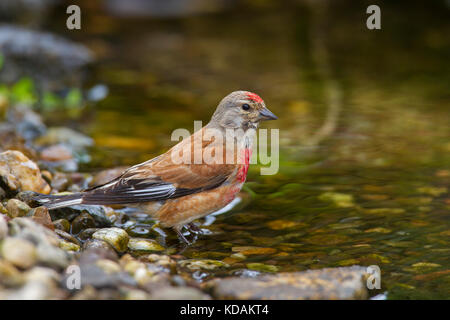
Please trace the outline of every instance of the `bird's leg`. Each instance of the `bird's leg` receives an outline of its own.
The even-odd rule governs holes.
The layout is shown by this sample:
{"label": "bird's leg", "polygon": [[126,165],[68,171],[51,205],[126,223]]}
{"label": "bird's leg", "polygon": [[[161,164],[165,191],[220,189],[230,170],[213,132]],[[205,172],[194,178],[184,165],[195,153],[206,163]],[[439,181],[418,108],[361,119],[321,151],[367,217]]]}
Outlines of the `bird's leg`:
{"label": "bird's leg", "polygon": [[202,234],[203,233],[200,227],[199,227],[194,223],[192,222],[190,223],[185,226],[189,231],[189,232],[198,234]]}
{"label": "bird's leg", "polygon": [[191,244],[182,233],[181,230],[181,228],[174,228],[174,230],[177,234],[178,238],[187,245],[190,245]]}

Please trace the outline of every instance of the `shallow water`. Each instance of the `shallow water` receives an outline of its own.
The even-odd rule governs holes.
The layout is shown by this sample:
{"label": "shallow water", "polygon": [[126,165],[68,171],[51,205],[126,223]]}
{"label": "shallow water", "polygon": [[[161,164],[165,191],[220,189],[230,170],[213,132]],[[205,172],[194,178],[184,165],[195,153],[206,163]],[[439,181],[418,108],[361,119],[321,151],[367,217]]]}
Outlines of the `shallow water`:
{"label": "shallow water", "polygon": [[[399,4],[383,4],[383,30],[371,32],[365,28],[365,7],[331,6],[326,9],[295,4],[283,8],[269,0],[264,6],[250,5],[211,15],[163,20],[150,20],[112,17],[91,5],[83,15],[83,33],[67,35],[90,46],[101,59],[93,68],[90,82],[107,84],[110,94],[104,101],[90,104],[76,126],[96,140],[91,163],[82,169],[90,171],[121,165],[131,165],[158,155],[173,145],[169,136],[176,127],[192,129],[194,120],[207,121],[219,99],[233,90],[244,89],[259,93],[279,119],[263,127],[280,128],[280,171],[274,176],[260,176],[258,166],[251,167],[241,202],[231,211],[206,220],[210,233],[199,237],[182,255],[220,260],[230,264],[229,268],[194,275],[199,279],[241,273],[246,269],[274,272],[354,265],[379,265],[382,273],[382,289],[372,294],[388,291],[388,298],[448,298],[450,290],[449,199],[448,190],[450,178],[449,73],[448,8],[438,2],[426,10],[413,4],[406,10]],[[155,237],[146,225],[147,219],[137,217],[143,224],[135,227],[136,235]],[[325,124],[333,129],[321,136],[316,135]],[[57,26],[62,17],[57,17],[53,28]],[[410,21],[425,21],[418,26]]]}

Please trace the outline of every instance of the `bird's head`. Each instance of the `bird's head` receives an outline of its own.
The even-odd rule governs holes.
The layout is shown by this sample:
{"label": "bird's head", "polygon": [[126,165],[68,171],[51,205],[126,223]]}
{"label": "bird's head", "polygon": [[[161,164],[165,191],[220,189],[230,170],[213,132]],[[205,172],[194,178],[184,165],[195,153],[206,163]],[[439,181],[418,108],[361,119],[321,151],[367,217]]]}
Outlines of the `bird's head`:
{"label": "bird's head", "polygon": [[229,128],[234,129],[242,128],[245,131],[250,128],[254,128],[256,129],[260,121],[277,119],[277,117],[266,107],[264,102],[257,94],[247,91],[235,91],[223,98],[212,117],[211,122],[225,129]]}

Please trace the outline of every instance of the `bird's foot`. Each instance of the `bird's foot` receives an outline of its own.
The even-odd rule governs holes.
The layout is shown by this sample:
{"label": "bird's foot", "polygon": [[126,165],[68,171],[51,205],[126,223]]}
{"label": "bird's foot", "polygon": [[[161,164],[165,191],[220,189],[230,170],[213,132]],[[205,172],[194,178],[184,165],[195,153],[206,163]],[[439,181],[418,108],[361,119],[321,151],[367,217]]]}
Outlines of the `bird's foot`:
{"label": "bird's foot", "polygon": [[187,245],[191,245],[192,244],[182,233],[180,229],[174,229],[177,234],[178,238],[185,244]]}
{"label": "bird's foot", "polygon": [[185,226],[191,234],[192,233],[199,234],[203,234],[203,233],[202,229],[195,224],[195,223],[192,222],[190,223]]}

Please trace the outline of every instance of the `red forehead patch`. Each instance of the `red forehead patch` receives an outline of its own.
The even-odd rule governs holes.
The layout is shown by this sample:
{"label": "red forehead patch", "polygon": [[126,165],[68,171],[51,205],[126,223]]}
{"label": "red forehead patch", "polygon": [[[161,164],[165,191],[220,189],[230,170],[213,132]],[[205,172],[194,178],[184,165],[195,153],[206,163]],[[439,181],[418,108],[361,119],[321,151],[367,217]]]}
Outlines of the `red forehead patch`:
{"label": "red forehead patch", "polygon": [[251,100],[255,102],[259,103],[263,102],[262,98],[258,95],[254,93],[250,92],[247,92],[247,97]]}

